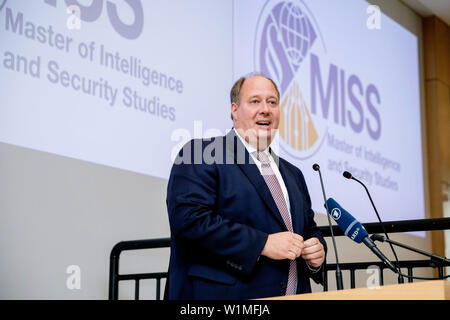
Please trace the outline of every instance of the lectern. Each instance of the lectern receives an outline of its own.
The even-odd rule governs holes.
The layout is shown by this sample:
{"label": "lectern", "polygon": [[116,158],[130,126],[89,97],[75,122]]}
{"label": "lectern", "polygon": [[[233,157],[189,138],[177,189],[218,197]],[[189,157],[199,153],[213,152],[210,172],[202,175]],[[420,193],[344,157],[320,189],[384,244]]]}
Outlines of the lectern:
{"label": "lectern", "polygon": [[372,288],[361,288],[342,290],[312,293],[277,297],[267,298],[261,300],[450,300],[450,281],[442,280],[434,280],[432,281],[423,281],[419,282],[390,285],[386,285]]}

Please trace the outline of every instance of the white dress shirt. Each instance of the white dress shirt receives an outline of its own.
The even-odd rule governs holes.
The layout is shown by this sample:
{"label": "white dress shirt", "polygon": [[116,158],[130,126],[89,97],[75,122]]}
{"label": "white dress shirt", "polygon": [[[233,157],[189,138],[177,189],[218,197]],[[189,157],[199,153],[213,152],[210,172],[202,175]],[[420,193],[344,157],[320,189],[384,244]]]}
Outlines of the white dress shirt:
{"label": "white dress shirt", "polygon": [[[274,159],[270,153],[268,148],[262,151],[268,156],[270,163],[271,168],[275,175],[279,183],[286,202],[289,214],[289,218],[291,219],[291,215],[289,197],[288,192],[281,174],[277,165]],[[233,129],[240,140],[242,142],[257,166],[262,175],[262,165],[260,161],[253,155],[253,152],[258,151],[257,149],[245,141],[245,139],[241,137],[237,130],[234,127]]]}
{"label": "white dress shirt", "polygon": [[[291,215],[289,197],[285,184],[278,167],[269,151],[269,148],[266,148],[263,152],[267,155],[270,161],[270,165],[279,183],[282,190],[284,196],[291,221],[292,223]],[[245,141],[245,139],[241,137],[237,130],[233,128],[237,136],[243,144],[247,150],[257,166],[262,175],[262,165],[260,161],[252,153],[258,150],[257,149]],[[307,267],[314,273],[318,272],[321,268],[321,266],[317,268],[312,267],[306,262]]]}

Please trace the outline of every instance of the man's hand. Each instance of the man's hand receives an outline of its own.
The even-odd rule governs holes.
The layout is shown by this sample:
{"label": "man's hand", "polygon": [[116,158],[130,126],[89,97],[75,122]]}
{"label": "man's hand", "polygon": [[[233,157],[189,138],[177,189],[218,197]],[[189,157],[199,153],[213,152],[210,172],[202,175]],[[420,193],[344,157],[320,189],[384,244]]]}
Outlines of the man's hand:
{"label": "man's hand", "polygon": [[303,249],[301,255],[303,259],[307,262],[309,266],[316,268],[317,268],[321,266],[325,259],[325,252],[324,248],[322,244],[318,239],[314,237],[304,241],[303,243],[305,247]]}
{"label": "man's hand", "polygon": [[269,235],[265,245],[260,255],[262,255],[275,260],[281,260],[285,259],[294,260],[301,255],[304,248],[305,247],[303,237],[297,234],[287,231],[285,232],[275,233]]}

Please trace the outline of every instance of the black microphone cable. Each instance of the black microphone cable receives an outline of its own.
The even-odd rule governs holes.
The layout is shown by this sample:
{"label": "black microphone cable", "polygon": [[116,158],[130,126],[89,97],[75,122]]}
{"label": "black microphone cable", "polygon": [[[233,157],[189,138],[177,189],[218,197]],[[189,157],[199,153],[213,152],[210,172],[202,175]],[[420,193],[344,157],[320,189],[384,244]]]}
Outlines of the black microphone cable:
{"label": "black microphone cable", "polygon": [[[370,193],[364,183],[363,183],[359,180],[357,178],[353,177],[351,173],[347,171],[343,171],[343,176],[348,179],[352,179],[356,181],[361,184],[364,188],[370,200],[372,206],[381,225],[383,232],[388,240],[390,238],[389,237],[386,231],[383,223],[381,219],[374,203],[370,194]],[[398,275],[398,282],[400,283],[404,283],[403,275],[402,275],[398,258],[395,250],[392,244],[390,242],[389,244],[394,255],[395,259],[397,263]]]}

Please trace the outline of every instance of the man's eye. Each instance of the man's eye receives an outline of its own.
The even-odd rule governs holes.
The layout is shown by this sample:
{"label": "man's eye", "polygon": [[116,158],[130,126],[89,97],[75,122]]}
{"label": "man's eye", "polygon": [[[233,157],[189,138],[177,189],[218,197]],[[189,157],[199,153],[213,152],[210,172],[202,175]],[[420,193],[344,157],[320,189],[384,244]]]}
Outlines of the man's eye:
{"label": "man's eye", "polygon": [[255,104],[258,103],[258,100],[254,99],[255,100],[251,100],[251,103]]}

